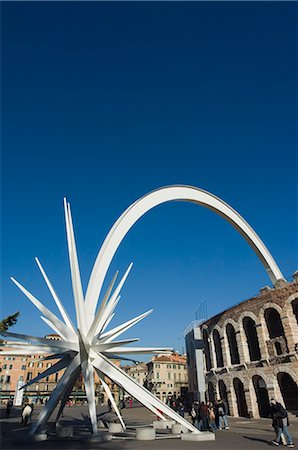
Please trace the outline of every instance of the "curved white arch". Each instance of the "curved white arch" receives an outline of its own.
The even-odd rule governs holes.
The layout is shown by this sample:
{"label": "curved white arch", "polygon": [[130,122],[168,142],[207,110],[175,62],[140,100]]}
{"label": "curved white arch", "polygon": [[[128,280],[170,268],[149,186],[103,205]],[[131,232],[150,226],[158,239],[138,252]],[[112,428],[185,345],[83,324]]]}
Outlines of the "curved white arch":
{"label": "curved white arch", "polygon": [[88,318],[92,320],[95,312],[102,285],[112,259],[125,235],[138,220],[141,217],[151,209],[163,203],[176,200],[193,202],[208,208],[225,218],[246,240],[256,253],[273,283],[279,279],[283,279],[283,275],[272,256],[262,241],[246,221],[232,208],[226,203],[212,194],[196,187],[177,185],[173,185],[160,188],[146,195],[139,199],[126,209],[113,226],[107,236],[97,256],[89,281],[85,298],[87,309]]}

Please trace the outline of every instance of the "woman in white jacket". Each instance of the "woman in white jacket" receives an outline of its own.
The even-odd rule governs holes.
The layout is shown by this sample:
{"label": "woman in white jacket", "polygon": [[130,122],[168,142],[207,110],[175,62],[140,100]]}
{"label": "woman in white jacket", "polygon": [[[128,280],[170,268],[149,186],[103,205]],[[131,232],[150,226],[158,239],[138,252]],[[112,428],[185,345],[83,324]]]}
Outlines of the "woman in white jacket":
{"label": "woman in white jacket", "polygon": [[22,412],[22,423],[26,426],[30,418],[31,412],[32,414],[32,409],[30,405],[28,404],[26,404],[23,409]]}

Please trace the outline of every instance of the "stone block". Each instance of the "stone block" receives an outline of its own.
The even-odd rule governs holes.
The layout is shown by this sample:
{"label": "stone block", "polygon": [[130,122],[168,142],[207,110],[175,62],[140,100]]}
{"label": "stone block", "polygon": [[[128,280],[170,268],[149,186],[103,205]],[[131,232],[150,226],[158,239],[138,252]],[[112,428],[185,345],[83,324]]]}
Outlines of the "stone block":
{"label": "stone block", "polygon": [[39,433],[35,434],[31,436],[31,440],[34,442],[40,442],[45,441],[49,438],[48,437],[46,433]]}
{"label": "stone block", "polygon": [[175,423],[172,427],[172,433],[175,434],[188,433],[189,431],[189,429],[185,426],[184,425]]}
{"label": "stone block", "polygon": [[112,439],[112,435],[108,433],[99,433],[91,435],[90,435],[83,438],[82,439],[83,442],[94,443],[111,441]]}
{"label": "stone block", "polygon": [[210,441],[215,440],[215,434],[210,432],[191,432],[189,433],[182,433],[181,436],[181,440],[188,441]]}
{"label": "stone block", "polygon": [[156,436],[156,431],[154,428],[150,428],[148,427],[146,428],[137,428],[136,431],[136,440],[144,441],[151,440],[155,440]]}
{"label": "stone block", "polygon": [[176,422],[173,420],[162,420],[158,421],[153,421],[153,428],[156,429],[172,429],[172,427]]}
{"label": "stone block", "polygon": [[73,437],[73,427],[69,426],[62,426],[64,427],[58,426],[60,427],[56,427],[56,434],[57,436],[62,438]]}
{"label": "stone block", "polygon": [[120,433],[124,431],[122,425],[119,423],[109,423],[109,432],[112,433]]}

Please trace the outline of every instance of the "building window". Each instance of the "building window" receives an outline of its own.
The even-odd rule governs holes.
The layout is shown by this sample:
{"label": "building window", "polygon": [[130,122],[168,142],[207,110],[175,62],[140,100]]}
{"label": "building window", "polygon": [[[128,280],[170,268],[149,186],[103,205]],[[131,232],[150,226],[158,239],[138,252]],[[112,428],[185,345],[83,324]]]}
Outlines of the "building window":
{"label": "building window", "polygon": [[171,379],[171,374],[172,373],[168,372],[168,379]]}
{"label": "building window", "polygon": [[159,372],[156,372],[156,378],[159,379]]}
{"label": "building window", "polygon": [[58,371],[55,375],[55,382],[58,382]]}
{"label": "building window", "polygon": [[213,338],[215,351],[216,357],[217,367],[219,368],[224,366],[223,359],[223,355],[222,350],[221,341],[219,333],[217,329],[216,328],[213,332]]}
{"label": "building window", "polygon": [[32,378],[32,372],[28,372],[27,375],[27,379],[25,380],[30,381]]}
{"label": "building window", "polygon": [[9,374],[6,378],[6,383],[10,383],[10,379],[11,377]]}
{"label": "building window", "polygon": [[45,367],[50,368],[51,367],[51,363],[47,363],[47,366]]}
{"label": "building window", "polygon": [[39,362],[38,365],[39,368],[43,367],[43,363]]}
{"label": "building window", "polygon": [[293,313],[295,316],[297,324],[298,324],[298,300],[297,298],[291,302],[292,307],[293,311]]}
{"label": "building window", "polygon": [[[275,339],[273,338],[281,337],[284,339],[286,346],[286,352],[288,352],[287,343],[287,341],[284,330],[280,315],[276,309],[272,308],[267,308],[264,313],[266,324],[267,326],[270,339]],[[280,351],[282,351],[281,348],[280,346]]]}
{"label": "building window", "polygon": [[13,367],[12,363],[11,365],[10,363],[9,369],[11,370]]}
{"label": "building window", "polygon": [[23,381],[24,379],[24,377],[23,376],[19,376],[19,381]]}
{"label": "building window", "polygon": [[276,342],[274,343],[275,345],[276,353],[277,355],[281,355],[282,353],[282,348],[280,342]]}
{"label": "building window", "polygon": [[44,388],[45,391],[48,391],[48,385],[45,385]]}
{"label": "building window", "polygon": [[21,368],[21,370],[26,370],[26,365],[22,365]]}
{"label": "building window", "polygon": [[250,317],[244,317],[243,320],[243,327],[245,332],[249,353],[250,361],[256,361],[261,359],[261,355],[258,338],[257,332],[256,325],[255,321]]}
{"label": "building window", "polygon": [[232,324],[229,323],[226,328],[226,332],[228,340],[229,349],[230,353],[231,364],[238,364],[240,363],[240,359],[239,354],[235,330]]}
{"label": "building window", "polygon": [[26,361],[26,357],[24,357],[20,359],[22,360],[20,361]]}
{"label": "building window", "polygon": [[280,315],[276,309],[272,308],[267,308],[264,313],[266,324],[267,326],[270,339],[272,339],[277,337],[284,336],[284,331],[280,316]]}
{"label": "building window", "polygon": [[34,367],[34,363],[32,362],[30,362],[29,365],[30,369],[32,367]]}
{"label": "building window", "polygon": [[3,369],[6,369],[7,368],[7,364],[4,364],[3,367]]}

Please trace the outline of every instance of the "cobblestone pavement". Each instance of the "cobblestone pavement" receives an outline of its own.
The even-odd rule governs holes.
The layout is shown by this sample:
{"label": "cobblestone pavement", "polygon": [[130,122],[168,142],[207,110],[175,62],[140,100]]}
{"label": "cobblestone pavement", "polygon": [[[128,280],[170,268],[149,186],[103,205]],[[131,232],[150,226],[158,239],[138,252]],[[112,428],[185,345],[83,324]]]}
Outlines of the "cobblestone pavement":
{"label": "cobblestone pavement", "polygon": [[[109,442],[86,443],[82,439],[90,434],[89,427],[88,410],[86,406],[65,407],[64,417],[60,420],[63,426],[71,426],[74,430],[74,436],[70,438],[58,438],[53,432],[49,432],[49,440],[42,442],[27,442],[29,426],[25,427],[21,424],[20,415],[20,408],[14,408],[9,419],[5,413],[5,407],[0,408],[1,444],[1,450],[14,449],[47,450],[78,449],[127,450],[131,449],[186,450],[200,449],[205,450],[244,450],[267,449],[273,437],[273,432],[270,419],[259,419],[229,418],[230,430],[217,431],[215,441],[205,442],[186,442],[171,436],[171,434],[160,434],[158,439],[154,441],[137,441],[133,440],[135,427],[150,425],[157,418],[143,407],[135,407],[121,410],[127,426],[127,433],[121,435]],[[298,444],[298,418],[291,417],[289,429],[294,441]],[[99,418],[113,420],[117,416],[107,413],[107,407],[99,407],[98,412]],[[32,419],[34,422],[40,410],[39,405],[34,411]],[[107,432],[102,428],[103,433]],[[295,446],[298,450],[298,445]]]}

